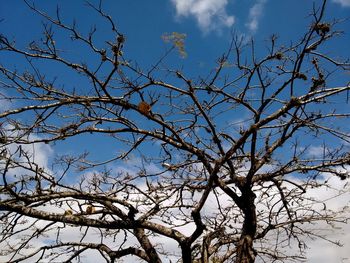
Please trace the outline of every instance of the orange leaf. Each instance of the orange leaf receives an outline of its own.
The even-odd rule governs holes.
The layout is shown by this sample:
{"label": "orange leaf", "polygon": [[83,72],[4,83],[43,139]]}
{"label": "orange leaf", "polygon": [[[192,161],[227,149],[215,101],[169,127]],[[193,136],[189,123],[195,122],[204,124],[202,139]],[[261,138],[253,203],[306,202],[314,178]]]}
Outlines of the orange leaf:
{"label": "orange leaf", "polygon": [[147,115],[149,114],[151,110],[151,106],[147,103],[143,101],[138,104],[138,109],[142,114]]}

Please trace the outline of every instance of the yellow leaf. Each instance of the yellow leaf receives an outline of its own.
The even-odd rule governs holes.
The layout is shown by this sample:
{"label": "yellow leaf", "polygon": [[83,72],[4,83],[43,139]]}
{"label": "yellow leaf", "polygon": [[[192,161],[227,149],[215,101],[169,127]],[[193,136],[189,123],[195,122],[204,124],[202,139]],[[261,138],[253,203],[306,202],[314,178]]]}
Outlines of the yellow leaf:
{"label": "yellow leaf", "polygon": [[166,33],[162,35],[162,38],[164,42],[171,42],[173,45],[178,51],[181,57],[184,58],[188,55],[187,54],[185,50],[185,42],[186,34],[175,32],[171,32],[173,33]]}

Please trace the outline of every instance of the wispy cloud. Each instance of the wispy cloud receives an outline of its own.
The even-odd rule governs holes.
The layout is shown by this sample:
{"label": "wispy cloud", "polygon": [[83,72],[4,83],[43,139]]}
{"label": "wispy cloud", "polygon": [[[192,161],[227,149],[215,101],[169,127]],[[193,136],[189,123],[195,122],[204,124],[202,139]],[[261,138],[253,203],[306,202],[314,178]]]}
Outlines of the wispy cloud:
{"label": "wispy cloud", "polygon": [[318,157],[322,157],[324,155],[325,151],[329,151],[329,149],[325,149],[322,145],[318,146],[315,146],[314,145],[310,146],[307,150],[306,155],[309,157],[317,158]]}
{"label": "wispy cloud", "polygon": [[333,2],[338,3],[343,7],[350,7],[350,0],[333,0]]}
{"label": "wispy cloud", "polygon": [[219,30],[224,27],[230,27],[234,24],[235,20],[234,16],[228,14],[226,10],[228,4],[228,0],[171,0],[176,9],[176,13],[177,17],[185,17],[194,16],[200,29],[205,33],[215,30]]}
{"label": "wispy cloud", "polygon": [[256,32],[259,26],[259,21],[263,13],[263,10],[267,0],[257,0],[255,4],[250,8],[248,17],[248,21],[246,24],[246,25],[251,32],[254,33]]}

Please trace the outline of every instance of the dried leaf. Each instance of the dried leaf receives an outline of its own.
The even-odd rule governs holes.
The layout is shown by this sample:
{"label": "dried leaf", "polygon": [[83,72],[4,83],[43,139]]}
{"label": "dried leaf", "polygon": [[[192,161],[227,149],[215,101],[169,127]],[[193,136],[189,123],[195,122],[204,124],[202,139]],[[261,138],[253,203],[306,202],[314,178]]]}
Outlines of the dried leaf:
{"label": "dried leaf", "polygon": [[171,42],[173,45],[178,51],[181,57],[184,58],[188,55],[187,54],[185,50],[185,42],[186,34],[175,32],[171,32],[173,33],[166,33],[162,35],[162,38],[164,42]]}
{"label": "dried leaf", "polygon": [[96,211],[94,206],[90,205],[88,207],[87,205],[86,212],[88,214],[92,214]]}
{"label": "dried leaf", "polygon": [[73,211],[70,209],[66,209],[68,210],[65,210],[64,214],[65,216],[69,216],[73,215]]}
{"label": "dried leaf", "polygon": [[145,115],[149,115],[149,114],[151,110],[151,106],[147,103],[143,101],[141,102],[140,102],[138,106],[138,110],[143,114]]}

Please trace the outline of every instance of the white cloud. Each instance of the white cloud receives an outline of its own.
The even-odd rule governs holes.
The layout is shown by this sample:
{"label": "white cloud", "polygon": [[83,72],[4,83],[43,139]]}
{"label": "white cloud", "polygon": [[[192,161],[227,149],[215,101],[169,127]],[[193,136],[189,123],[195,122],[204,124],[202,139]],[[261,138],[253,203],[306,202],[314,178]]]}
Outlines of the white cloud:
{"label": "white cloud", "polygon": [[[11,158],[22,165],[17,165],[8,170],[7,177],[8,180],[11,181],[19,175],[28,175],[29,171],[33,171],[31,172],[34,173],[35,165],[33,169],[34,164],[39,168],[43,169],[48,176],[48,174],[52,175],[53,173],[50,168],[50,162],[54,156],[54,149],[49,145],[44,143],[26,144],[18,144],[15,142],[10,143],[2,146],[0,150],[5,150],[4,152],[8,158],[12,156]],[[2,131],[5,136],[5,138],[8,137],[12,140],[23,135],[10,124],[4,126]],[[38,140],[42,139],[41,137],[34,135],[30,135],[24,139],[33,140]],[[0,169],[3,169],[5,166],[4,158],[0,163]]]}
{"label": "white cloud", "polygon": [[[334,241],[339,241],[343,246],[340,247],[325,240],[319,239],[311,241],[308,244],[307,256],[310,263],[323,262],[350,262],[350,257],[348,252],[350,248],[350,224],[335,224],[333,228],[323,222],[321,222],[315,225],[315,229],[321,230],[325,233],[327,238]],[[346,181],[342,181],[338,178],[334,176],[330,176],[330,179],[326,180],[331,188],[322,187],[320,188],[316,188],[309,192],[310,196],[318,197],[320,199],[326,204],[327,209],[331,209],[340,213],[346,213],[343,215],[349,218],[350,214],[350,190],[349,185]]]}
{"label": "white cloud", "polygon": [[255,4],[250,8],[248,17],[248,21],[246,24],[246,25],[250,31],[254,32],[252,33],[256,32],[259,26],[259,21],[263,13],[263,10],[267,0],[257,0]]}
{"label": "white cloud", "polygon": [[[325,262],[340,262],[345,263],[350,262],[349,250],[350,248],[350,228],[349,224],[345,225],[341,225],[335,228],[328,231],[327,238],[337,241],[339,240],[343,246],[338,246],[336,245],[321,239],[314,240],[308,244],[309,248],[307,252],[307,257],[310,263]],[[338,227],[342,227],[341,229]]]}
{"label": "white cloud", "polygon": [[234,16],[227,14],[226,9],[229,0],[170,0],[175,5],[176,9],[176,13],[178,17],[185,17],[194,16],[200,28],[204,32],[208,32],[213,30],[217,30],[223,27],[230,27],[234,24],[235,20]]}
{"label": "white cloud", "polygon": [[322,157],[324,153],[325,150],[323,146],[311,146],[307,149],[307,153],[306,153],[308,157],[314,157],[314,158],[318,157]]}
{"label": "white cloud", "polygon": [[333,0],[333,2],[338,3],[343,7],[350,7],[350,0]]}
{"label": "white cloud", "polygon": [[[350,263],[350,258],[348,254],[350,247],[350,225],[342,221],[350,216],[350,186],[347,182],[328,174],[328,180],[322,179],[328,182],[320,186],[308,189],[304,200],[304,207],[293,207],[299,212],[305,209],[300,216],[307,215],[307,209],[316,211],[321,214],[336,215],[338,223],[335,222],[317,221],[312,222],[312,224],[305,223],[298,226],[312,235],[308,236],[299,236],[300,241],[304,241],[307,247],[306,254],[306,262],[314,263],[319,262],[337,262]],[[285,237],[288,242],[288,246],[284,247],[283,240],[280,244],[278,250],[288,255],[295,255],[299,254],[298,241],[291,239],[284,233],[271,231],[268,235],[268,240],[262,244],[263,248],[274,250],[275,240],[281,240]],[[274,194],[276,189],[271,188],[269,191],[269,197],[267,200],[271,206],[280,211],[278,206],[273,205],[279,200],[279,195]],[[257,207],[257,211],[266,210],[264,199],[259,199],[261,195],[258,195]],[[327,239],[333,242],[339,242],[344,246],[338,246],[321,238],[315,238],[313,235],[318,235],[323,236]],[[295,183],[300,184],[304,181],[292,177],[288,178]],[[289,184],[282,184],[284,188],[293,191],[294,186]],[[257,259],[257,263],[266,262]],[[344,170],[349,168],[345,166]],[[255,245],[259,246],[259,242]],[[294,204],[290,203],[291,207]]]}
{"label": "white cloud", "polygon": [[[314,263],[319,262],[350,262],[345,259],[349,250],[350,238],[350,232],[349,225],[338,225],[344,229],[336,228],[331,229],[326,233],[328,238],[335,240],[339,240],[344,244],[344,247],[333,246],[329,243],[319,239],[315,240],[308,239],[307,242],[309,249],[307,253],[308,258],[308,262]],[[340,180],[336,177],[332,177],[328,181],[329,189],[325,186],[318,188],[311,189],[307,196],[316,198],[323,201],[327,204],[327,209],[337,210],[341,210],[343,206],[350,207],[350,189],[344,189],[346,182]],[[142,167],[150,174],[155,174],[161,171],[157,164],[151,163],[143,163],[141,159],[137,157],[132,157],[120,166],[112,167],[116,170],[135,175],[138,171],[137,167]],[[209,195],[208,200],[203,209],[202,215],[209,218],[213,218],[218,210],[218,203],[224,208],[232,206],[232,201],[219,190],[218,198],[212,193]],[[48,145],[42,144],[37,144],[33,149],[29,147],[25,150],[35,152],[34,160],[44,167],[48,165],[50,158],[54,152]],[[175,261],[180,251],[177,243],[170,239],[158,236],[151,236],[151,240],[166,252],[172,253],[171,259]],[[182,226],[176,228],[186,235],[190,235],[193,231],[193,224],[185,224],[179,213],[173,209],[167,216],[171,216],[173,225]],[[67,227],[62,229],[61,236],[62,241],[75,241],[83,235],[84,228]],[[28,249],[27,252],[32,252],[34,248],[38,248],[55,236],[55,229],[52,231],[48,232],[46,237],[33,240],[33,248]],[[90,250],[84,253],[84,262],[93,262],[98,254],[94,251]],[[118,245],[124,240],[124,236],[118,236],[113,242],[107,237],[104,242],[112,247]],[[86,234],[85,241],[88,242],[96,240],[99,232],[91,230]],[[184,200],[197,201],[199,196],[191,197],[190,193],[183,192],[183,196]],[[176,202],[176,195],[174,195],[164,202],[163,206],[170,206]],[[128,196],[130,202],[144,198],[137,193]],[[314,227],[315,231],[329,227],[323,223],[315,223]],[[292,244],[296,246],[288,247],[289,253],[298,253],[297,244]],[[319,147],[309,148],[310,152],[319,153]],[[131,244],[136,243],[132,236],[128,234],[128,241]],[[166,224],[167,217],[163,217],[159,223]],[[147,207],[138,207],[140,211],[145,212]],[[265,172],[274,167],[269,166],[263,168]],[[128,259],[123,262],[132,262],[133,258]],[[0,261],[5,261],[3,257],[0,256]],[[344,188],[341,195],[337,193]],[[48,223],[42,221],[38,223],[45,224]],[[11,242],[17,242],[15,237]],[[261,203],[257,204],[259,210]],[[234,212],[231,207],[230,213]],[[201,166],[196,169],[201,170]],[[142,189],[142,185],[137,185]],[[343,169],[348,169],[348,166]]]}

